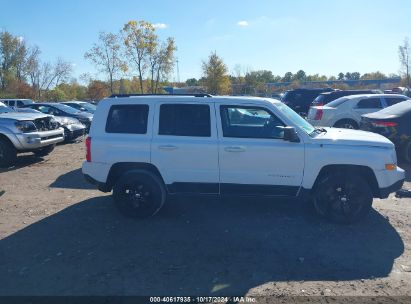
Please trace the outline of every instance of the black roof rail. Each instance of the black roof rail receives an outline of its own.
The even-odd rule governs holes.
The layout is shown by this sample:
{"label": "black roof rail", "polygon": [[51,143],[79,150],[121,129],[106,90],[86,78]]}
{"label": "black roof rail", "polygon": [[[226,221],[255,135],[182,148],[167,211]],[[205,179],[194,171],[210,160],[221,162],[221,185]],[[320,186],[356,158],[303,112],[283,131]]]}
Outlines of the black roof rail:
{"label": "black roof rail", "polygon": [[212,95],[211,94],[203,93],[197,93],[193,94],[113,94],[108,98],[121,98],[126,97],[145,96],[183,96],[202,97],[212,97]]}

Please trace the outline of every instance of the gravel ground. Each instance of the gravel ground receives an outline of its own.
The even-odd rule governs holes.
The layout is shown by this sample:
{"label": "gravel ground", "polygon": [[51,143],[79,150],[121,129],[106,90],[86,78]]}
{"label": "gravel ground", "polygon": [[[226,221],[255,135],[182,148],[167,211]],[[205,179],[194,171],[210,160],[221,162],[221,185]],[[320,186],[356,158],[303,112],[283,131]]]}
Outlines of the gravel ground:
{"label": "gravel ground", "polygon": [[[291,200],[227,199],[188,197],[171,200],[156,217],[145,220],[124,219],[114,207],[109,196],[98,191],[83,180],[80,167],[85,155],[83,142],[58,146],[50,156],[37,158],[29,154],[20,156],[18,166],[0,173],[0,190],[5,192],[0,197],[0,295],[275,295],[279,297],[286,295],[411,296],[411,199],[390,197],[386,200],[375,200],[373,212],[360,224],[349,226],[336,225],[324,222],[302,210],[299,203]],[[405,186],[411,189],[411,176]]]}

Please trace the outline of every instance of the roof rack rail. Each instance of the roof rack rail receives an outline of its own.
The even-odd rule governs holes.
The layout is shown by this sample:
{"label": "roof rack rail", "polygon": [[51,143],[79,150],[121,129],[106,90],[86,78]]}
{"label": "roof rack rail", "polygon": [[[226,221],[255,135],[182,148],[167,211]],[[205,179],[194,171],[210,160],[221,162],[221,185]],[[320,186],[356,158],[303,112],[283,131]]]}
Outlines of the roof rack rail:
{"label": "roof rack rail", "polygon": [[112,98],[120,98],[127,97],[144,96],[183,96],[202,97],[212,97],[212,95],[211,94],[203,93],[196,93],[194,94],[113,94],[109,97]]}

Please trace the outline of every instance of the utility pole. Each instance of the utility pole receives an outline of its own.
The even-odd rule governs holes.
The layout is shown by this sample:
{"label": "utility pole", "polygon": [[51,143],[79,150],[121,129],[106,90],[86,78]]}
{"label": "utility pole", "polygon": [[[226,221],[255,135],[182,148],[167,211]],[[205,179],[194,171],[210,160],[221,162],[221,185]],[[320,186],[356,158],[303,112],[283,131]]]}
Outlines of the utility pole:
{"label": "utility pole", "polygon": [[179,61],[177,57],[176,59],[177,73],[177,80],[179,84],[180,82],[179,67]]}

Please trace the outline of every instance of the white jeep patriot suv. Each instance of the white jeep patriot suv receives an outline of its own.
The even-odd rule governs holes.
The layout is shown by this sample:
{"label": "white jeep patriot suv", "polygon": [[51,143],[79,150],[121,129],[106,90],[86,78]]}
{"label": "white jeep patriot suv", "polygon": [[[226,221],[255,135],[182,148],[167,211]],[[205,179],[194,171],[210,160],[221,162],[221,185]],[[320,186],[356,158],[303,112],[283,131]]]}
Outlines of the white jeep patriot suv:
{"label": "white jeep patriot suv", "polygon": [[398,167],[394,145],[383,136],[369,132],[331,128],[315,128],[284,104],[274,99],[264,98],[212,96],[205,94],[192,96],[172,95],[115,95],[100,102],[95,113],[89,136],[86,141],[87,153],[82,169],[87,180],[97,185],[100,190],[106,192],[113,191],[114,202],[126,216],[147,217],[155,214],[165,202],[167,195],[185,193],[228,195],[248,195],[309,197],[319,215],[338,222],[354,222],[365,216],[370,209],[374,197],[385,198],[391,193],[401,188],[405,177],[404,170]]}

